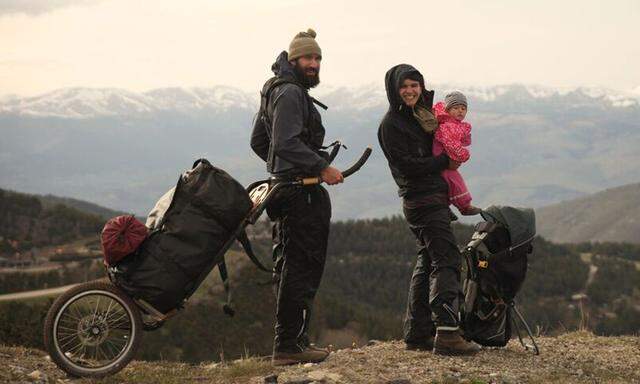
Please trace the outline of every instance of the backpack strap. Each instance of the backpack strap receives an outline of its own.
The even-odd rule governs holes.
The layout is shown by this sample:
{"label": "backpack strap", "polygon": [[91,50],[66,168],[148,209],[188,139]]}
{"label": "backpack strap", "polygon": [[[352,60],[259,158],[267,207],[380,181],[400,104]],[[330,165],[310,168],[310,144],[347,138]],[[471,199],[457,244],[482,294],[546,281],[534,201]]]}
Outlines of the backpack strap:
{"label": "backpack strap", "polygon": [[[221,260],[217,265],[226,295],[226,299],[223,305],[223,312],[232,318],[235,314],[235,309],[233,308],[232,297],[232,291],[230,286],[225,256],[223,255]],[[246,234],[246,231],[243,230],[241,234],[237,238],[243,247],[245,251],[253,263],[260,269],[267,272],[273,272],[264,266],[257,258],[253,252],[250,242]]]}
{"label": "backpack strap", "polygon": [[[266,157],[267,168],[270,172],[275,160],[275,154],[272,148],[273,141],[272,138],[272,126],[267,111],[271,95],[274,89],[279,86],[285,84],[292,84],[301,88],[309,102],[309,108],[311,108],[311,104],[315,104],[325,110],[329,107],[310,96],[307,89],[303,87],[300,83],[292,79],[278,77],[276,76],[268,80],[260,93],[261,95],[261,100],[257,118],[261,123],[268,139],[268,149]],[[311,118],[311,110],[309,110],[307,114],[307,118],[303,125],[308,126]]]}
{"label": "backpack strap", "polygon": [[278,86],[287,83],[296,85],[302,88],[307,97],[315,104],[322,108],[322,109],[327,110],[328,106],[308,94],[308,90],[301,86],[299,82],[293,80],[282,78],[275,77],[275,79],[268,87],[265,92],[264,96],[267,102],[273,89]]}
{"label": "backpack strap", "polygon": [[265,112],[268,105],[269,99],[272,92],[275,88],[281,85],[286,84],[293,84],[301,88],[303,88],[299,83],[293,80],[284,78],[277,77],[273,77],[273,78],[269,80],[270,84],[266,88],[266,89],[261,92],[261,109]]}
{"label": "backpack strap", "polygon": [[[267,82],[271,82],[261,93],[261,97],[260,114],[259,118],[267,119],[266,112],[271,93],[277,87],[284,84],[293,84],[301,88],[310,101],[325,110],[329,107],[319,101],[308,94],[308,90],[303,87],[300,83],[294,80],[283,78],[278,77],[274,77]],[[265,121],[266,125],[270,126],[270,122]]]}
{"label": "backpack strap", "polygon": [[308,95],[312,102],[320,107],[325,110],[329,109],[328,108],[328,106],[327,106],[321,102],[309,95]]}
{"label": "backpack strap", "polygon": [[221,278],[226,295],[226,300],[223,305],[223,311],[227,316],[234,317],[235,311],[232,306],[232,297],[231,290],[228,277],[228,272],[227,270],[225,257],[223,256],[221,261],[218,265],[219,273]]}
{"label": "backpack strap", "polygon": [[262,264],[255,255],[255,253],[253,252],[251,244],[248,238],[245,230],[241,230],[243,231],[237,236],[237,239],[241,244],[247,255],[254,264],[261,270],[267,272],[274,272],[270,269],[269,269]]}
{"label": "backpack strap", "polygon": [[261,100],[258,117],[261,121],[269,141],[268,144],[267,161],[267,166],[268,168],[274,164],[275,158],[275,154],[272,148],[272,139],[271,122],[268,116],[267,110],[271,94],[276,87],[280,85],[290,83],[299,86],[297,82],[287,79],[276,77],[274,77],[267,81],[266,89],[261,90]]}

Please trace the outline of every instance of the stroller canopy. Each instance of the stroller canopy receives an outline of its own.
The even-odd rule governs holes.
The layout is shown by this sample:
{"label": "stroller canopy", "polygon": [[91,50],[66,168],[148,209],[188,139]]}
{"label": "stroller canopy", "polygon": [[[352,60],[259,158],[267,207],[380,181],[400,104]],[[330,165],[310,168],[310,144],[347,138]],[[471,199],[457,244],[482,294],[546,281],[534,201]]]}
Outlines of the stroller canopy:
{"label": "stroller canopy", "polygon": [[534,210],[529,208],[518,208],[506,206],[491,206],[481,212],[481,214],[484,220],[504,225],[509,233],[511,241],[512,249],[520,245],[532,240],[536,233],[535,216]]}

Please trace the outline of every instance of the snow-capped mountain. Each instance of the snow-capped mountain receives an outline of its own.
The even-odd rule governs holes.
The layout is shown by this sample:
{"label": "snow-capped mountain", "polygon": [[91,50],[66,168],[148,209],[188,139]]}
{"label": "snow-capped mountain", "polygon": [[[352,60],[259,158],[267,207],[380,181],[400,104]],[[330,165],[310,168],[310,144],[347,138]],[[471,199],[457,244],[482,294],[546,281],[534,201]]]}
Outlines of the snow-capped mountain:
{"label": "snow-capped mountain", "polygon": [[155,109],[160,110],[176,110],[183,111],[209,109],[227,110],[231,108],[246,109],[254,109],[259,103],[257,91],[255,95],[247,93],[233,87],[221,86],[207,88],[164,88],[152,90],[144,93],[150,100]]}
{"label": "snow-capped mountain", "polygon": [[14,113],[22,115],[49,117],[59,117],[76,118],[96,116],[107,116],[119,114],[147,112],[151,111],[150,100],[140,94],[120,89],[108,88],[67,88],[56,90],[42,95],[26,98],[16,98],[0,104],[0,113]]}
{"label": "snow-capped mountain", "polygon": [[607,103],[614,107],[621,107],[636,106],[640,105],[640,94],[634,94],[633,91],[622,91],[609,89],[601,87],[556,87],[558,88],[530,85],[511,84],[513,85],[489,86],[481,87],[477,86],[473,87],[464,86],[446,85],[438,88],[445,90],[459,89],[468,96],[486,102],[490,102],[506,96],[511,96],[515,93],[519,93],[524,98],[544,99],[559,98],[580,98],[585,97],[595,102],[602,102]]}
{"label": "snow-capped mountain", "polygon": [[[265,166],[248,146],[252,119],[258,107],[258,92],[245,92],[235,88],[218,86],[207,88],[165,88],[139,93],[116,89],[69,88],[34,97],[2,97],[0,104],[0,187],[31,193],[50,193],[88,200],[116,209],[144,215],[159,197],[174,184],[178,174],[200,157],[206,157],[245,184],[265,176]],[[555,88],[519,85],[480,87],[435,83],[436,99],[441,100],[448,90],[459,89],[468,95],[470,106],[468,120],[473,126],[472,158],[461,170],[477,205],[501,204],[541,206],[640,180],[640,151],[640,87],[628,92],[597,88]],[[333,218],[377,217],[399,212],[396,188],[390,177],[386,161],[377,144],[376,130],[388,106],[385,89],[380,83],[350,88],[323,85],[310,93],[330,107],[321,113],[327,131],[326,143],[340,138],[350,149],[339,156],[335,165],[342,168],[352,161],[365,146],[372,145],[374,152],[365,167],[344,185],[332,188]]]}
{"label": "snow-capped mountain", "polygon": [[[223,112],[231,108],[255,110],[259,102],[258,92],[250,93],[231,87],[217,86],[208,88],[162,88],[139,93],[113,88],[65,88],[34,97],[20,98],[15,96],[0,98],[0,113],[44,117],[87,118],[105,116],[118,116],[143,115],[161,111],[176,111],[187,112],[197,110],[215,110]],[[472,103],[484,104],[505,101],[522,103],[561,102],[565,105],[576,107],[592,106],[622,108],[640,106],[640,87],[627,92],[595,87],[555,88],[538,86],[512,85],[489,86],[485,87],[448,84],[434,84],[437,95],[443,96],[447,91],[457,89],[466,94]],[[363,86],[350,88],[342,87],[324,86],[312,91],[315,96],[327,102],[334,110],[363,110],[385,108],[387,103],[385,89],[376,83]]]}
{"label": "snow-capped mountain", "polygon": [[257,103],[258,98],[231,87],[218,86],[209,88],[161,88],[142,93],[137,93],[121,89],[111,88],[65,88],[41,95],[27,98],[18,98],[14,97],[0,102],[0,113],[44,117],[87,118],[105,116],[116,116],[143,115],[161,111],[186,111],[208,109],[215,109],[223,112],[230,108],[253,108]]}

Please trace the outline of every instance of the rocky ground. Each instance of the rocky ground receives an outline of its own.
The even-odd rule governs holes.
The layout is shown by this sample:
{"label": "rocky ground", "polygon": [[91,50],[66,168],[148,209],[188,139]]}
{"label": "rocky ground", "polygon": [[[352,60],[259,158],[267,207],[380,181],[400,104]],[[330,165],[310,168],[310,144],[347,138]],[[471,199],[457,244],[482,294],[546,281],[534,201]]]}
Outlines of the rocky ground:
{"label": "rocky ground", "polygon": [[405,351],[402,342],[372,342],[367,347],[335,351],[324,363],[300,365],[284,368],[272,368],[267,360],[258,358],[243,359],[228,363],[205,363],[194,365],[165,362],[134,362],[118,374],[108,378],[94,381],[69,378],[50,361],[44,352],[17,347],[0,347],[0,383],[87,383],[91,382],[112,383],[286,383],[292,384],[331,383],[377,383],[398,384],[421,383],[542,383],[556,382],[563,383],[640,383],[640,337],[598,337],[586,332],[577,332],[555,337],[539,337],[538,342],[541,352],[538,357],[525,350],[514,340],[504,349],[486,349],[472,357],[441,357],[428,352]]}

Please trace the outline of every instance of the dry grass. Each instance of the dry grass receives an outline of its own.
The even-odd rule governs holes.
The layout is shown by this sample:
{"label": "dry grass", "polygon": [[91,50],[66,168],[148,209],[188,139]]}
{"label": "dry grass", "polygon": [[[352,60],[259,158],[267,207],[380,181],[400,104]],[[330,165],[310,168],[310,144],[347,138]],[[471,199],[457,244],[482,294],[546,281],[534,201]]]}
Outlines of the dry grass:
{"label": "dry grass", "polygon": [[[396,341],[378,343],[359,349],[347,349],[334,352],[324,363],[293,366],[285,369],[273,368],[268,360],[256,358],[247,358],[228,363],[205,363],[194,365],[165,362],[134,362],[118,374],[97,382],[113,384],[118,383],[244,383],[263,384],[265,376],[277,374],[279,383],[309,382],[313,380],[326,383],[468,383],[472,384],[507,383],[640,383],[640,337],[597,337],[588,332],[574,332],[555,337],[542,337],[538,339],[542,355],[536,356],[526,351],[514,340],[506,348],[494,349],[485,349],[474,357],[441,357],[428,352],[406,351],[402,342]],[[43,352],[17,347],[0,347],[0,382],[35,382],[27,375],[36,370],[42,371],[48,383],[84,383],[95,382],[88,380],[71,380],[48,360]]]}
{"label": "dry grass", "polygon": [[[106,384],[135,383],[151,384],[156,383],[170,384],[189,383],[214,383],[227,384],[246,383],[253,377],[261,377],[271,374],[275,371],[268,360],[256,358],[242,359],[223,364],[217,363],[204,363],[195,365],[171,362],[149,362],[135,361],[116,375],[99,380],[81,379],[74,379],[70,378],[49,361],[45,352],[19,347],[12,347],[0,346],[0,377],[0,383],[37,382],[62,384],[63,383],[102,383]],[[39,381],[28,376],[35,371],[40,371],[43,375]]]}

